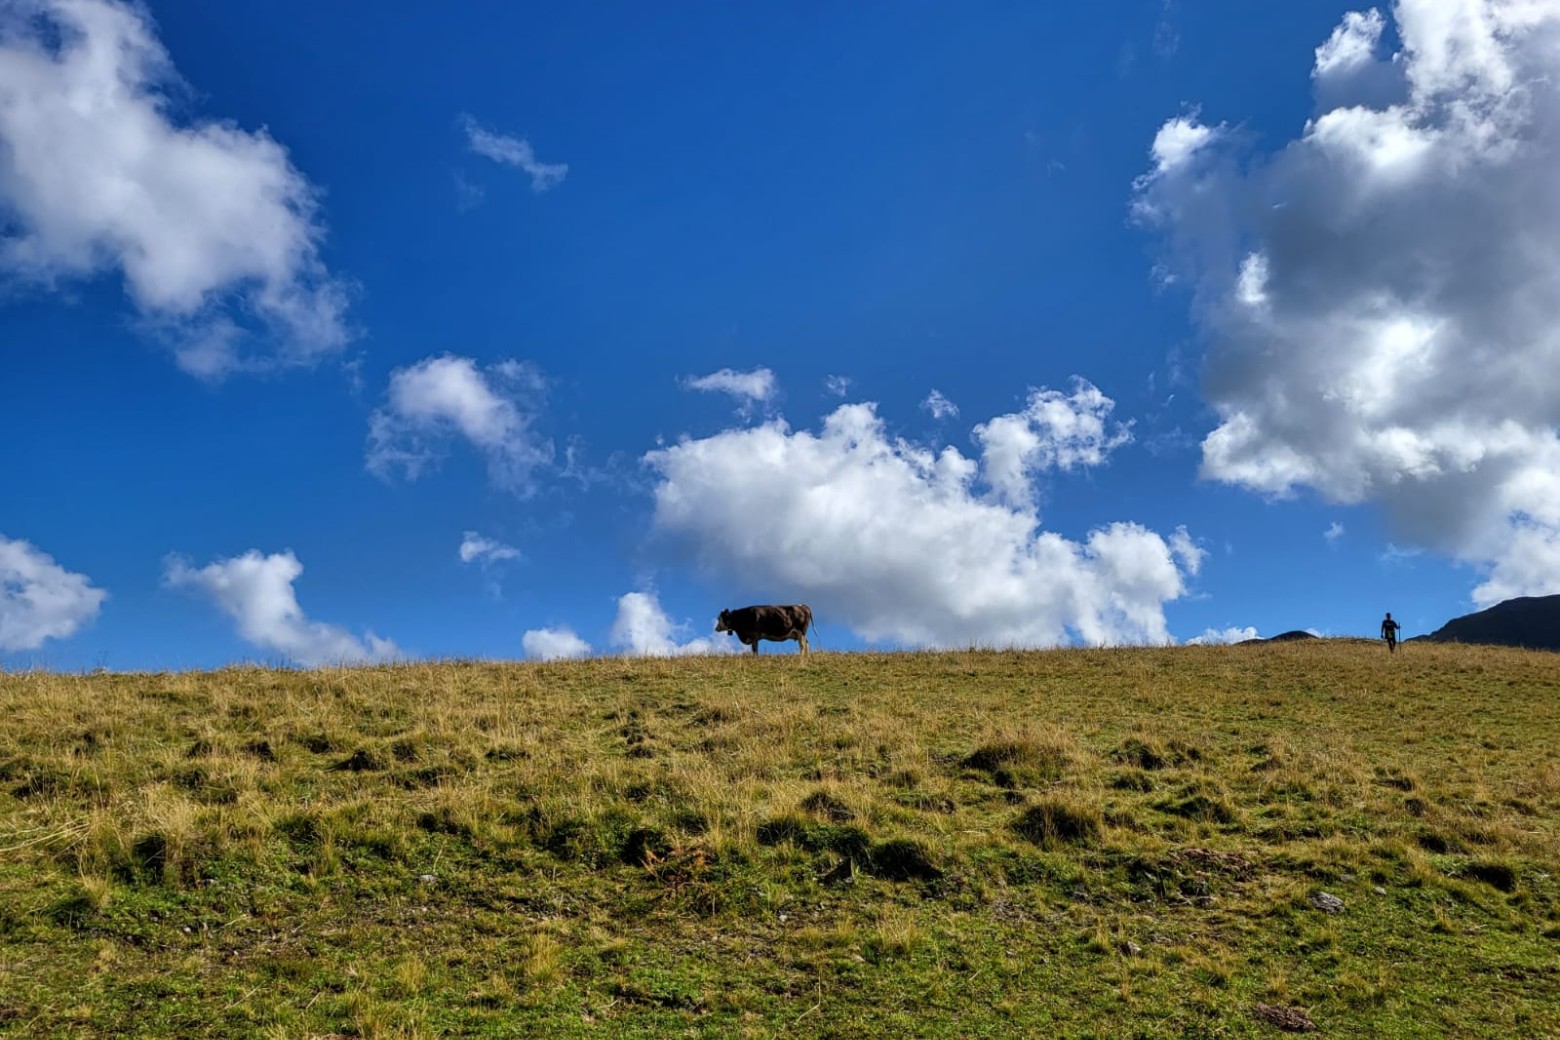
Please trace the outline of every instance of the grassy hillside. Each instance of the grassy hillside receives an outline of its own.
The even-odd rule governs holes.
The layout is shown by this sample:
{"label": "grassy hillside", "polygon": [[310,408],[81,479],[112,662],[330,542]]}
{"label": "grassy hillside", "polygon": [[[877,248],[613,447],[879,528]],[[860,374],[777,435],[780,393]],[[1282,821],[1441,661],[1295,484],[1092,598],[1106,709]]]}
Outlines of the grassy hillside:
{"label": "grassy hillside", "polygon": [[1378,644],[1315,642],[1231,648],[814,656],[510,665],[454,664],[295,672],[251,669],[172,675],[0,675],[0,1033],[19,1036],[427,1036],[1260,1037],[1312,1020],[1328,1037],[1560,1037],[1560,655],[1416,643],[1390,658]]}

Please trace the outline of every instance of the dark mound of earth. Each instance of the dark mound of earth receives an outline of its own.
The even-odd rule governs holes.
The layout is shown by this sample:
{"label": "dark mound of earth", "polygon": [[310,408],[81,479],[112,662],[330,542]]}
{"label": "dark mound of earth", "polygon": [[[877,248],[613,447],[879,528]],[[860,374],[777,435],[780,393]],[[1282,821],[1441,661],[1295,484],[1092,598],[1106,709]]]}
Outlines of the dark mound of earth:
{"label": "dark mound of earth", "polygon": [[1420,638],[1430,641],[1498,645],[1546,650],[1560,650],[1560,594],[1541,597],[1523,597],[1505,601],[1485,610],[1453,619],[1431,634]]}

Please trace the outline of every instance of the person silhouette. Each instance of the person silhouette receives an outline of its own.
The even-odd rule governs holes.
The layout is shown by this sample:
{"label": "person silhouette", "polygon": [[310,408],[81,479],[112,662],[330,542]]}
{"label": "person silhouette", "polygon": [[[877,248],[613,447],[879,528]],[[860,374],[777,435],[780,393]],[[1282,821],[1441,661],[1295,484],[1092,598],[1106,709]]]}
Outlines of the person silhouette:
{"label": "person silhouette", "polygon": [[1393,619],[1391,613],[1387,612],[1381,624],[1381,638],[1385,640],[1391,653],[1395,653],[1395,648],[1397,644],[1397,635],[1401,625]]}

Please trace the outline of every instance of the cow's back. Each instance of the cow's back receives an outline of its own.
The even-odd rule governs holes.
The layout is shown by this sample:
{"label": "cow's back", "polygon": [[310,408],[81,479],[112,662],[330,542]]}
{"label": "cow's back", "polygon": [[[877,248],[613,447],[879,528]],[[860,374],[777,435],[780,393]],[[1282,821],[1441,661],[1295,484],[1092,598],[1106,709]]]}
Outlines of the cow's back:
{"label": "cow's back", "polygon": [[761,626],[762,611],[768,609],[757,605],[732,609],[726,612],[726,623],[733,632],[757,632]]}

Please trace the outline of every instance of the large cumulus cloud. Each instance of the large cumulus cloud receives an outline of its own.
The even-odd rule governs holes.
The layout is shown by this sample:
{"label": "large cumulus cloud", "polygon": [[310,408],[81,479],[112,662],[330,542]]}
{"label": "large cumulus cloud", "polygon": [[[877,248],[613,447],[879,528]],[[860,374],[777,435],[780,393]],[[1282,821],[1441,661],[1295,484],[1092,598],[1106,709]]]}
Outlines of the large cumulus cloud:
{"label": "large cumulus cloud", "polygon": [[[286,149],[263,130],[245,131],[225,122],[176,120],[170,98],[182,92],[174,67],[142,5],[107,0],[8,0],[0,4],[0,272],[41,285],[107,272],[118,272],[131,299],[153,327],[171,337],[180,366],[199,376],[217,378],[235,370],[311,362],[347,342],[346,293],[320,260],[316,189],[290,162]],[[257,321],[273,336],[257,342],[245,330]]]}
{"label": "large cumulus cloud", "polygon": [[1167,236],[1166,276],[1189,281],[1209,340],[1203,388],[1220,421],[1203,442],[1203,475],[1279,497],[1306,487],[1335,502],[1380,502],[1397,536],[1475,565],[1484,577],[1472,595],[1482,605],[1517,595],[1560,592],[1560,312],[1560,72],[1560,3],[1555,0],[1403,0],[1391,9],[1399,49],[1389,55],[1388,19],[1377,9],[1352,13],[1319,48],[1311,75],[1318,109],[1296,138],[1273,154],[1253,156],[1243,133],[1188,113],[1167,121],[1153,142],[1153,167],[1138,181],[1134,210]]}
{"label": "large cumulus cloud", "polygon": [[[1110,523],[1077,542],[1040,528],[1034,501],[1015,501],[1036,473],[1058,465],[1059,452],[1080,442],[1078,422],[1055,422],[1063,398],[1041,391],[1026,410],[985,423],[986,468],[950,445],[935,453],[890,436],[871,403],[844,404],[826,418],[820,431],[792,430],[782,419],[680,442],[644,457],[656,476],[654,528],[662,535],[688,544],[709,572],[750,591],[766,590],[779,601],[809,601],[824,623],[846,624],[868,640],[927,646],[1169,642],[1162,605],[1184,594],[1186,576],[1196,570],[1202,555],[1183,529],[1166,538],[1132,522]],[[1100,461],[1122,438],[1102,430],[1111,402],[1082,382],[1076,392],[1087,416],[1101,421],[1087,437],[1089,461]],[[1031,433],[1033,450],[993,453],[991,431],[1012,429]]]}

